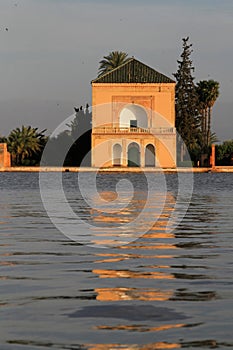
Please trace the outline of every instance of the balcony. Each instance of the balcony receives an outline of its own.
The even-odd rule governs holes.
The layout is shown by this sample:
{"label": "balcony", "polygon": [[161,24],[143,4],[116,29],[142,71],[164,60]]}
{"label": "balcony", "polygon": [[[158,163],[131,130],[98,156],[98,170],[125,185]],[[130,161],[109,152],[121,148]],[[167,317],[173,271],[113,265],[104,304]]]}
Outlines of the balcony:
{"label": "balcony", "polygon": [[130,127],[97,127],[92,129],[92,133],[95,134],[144,134],[158,135],[165,134],[175,134],[176,130],[174,127],[170,127],[150,128]]}

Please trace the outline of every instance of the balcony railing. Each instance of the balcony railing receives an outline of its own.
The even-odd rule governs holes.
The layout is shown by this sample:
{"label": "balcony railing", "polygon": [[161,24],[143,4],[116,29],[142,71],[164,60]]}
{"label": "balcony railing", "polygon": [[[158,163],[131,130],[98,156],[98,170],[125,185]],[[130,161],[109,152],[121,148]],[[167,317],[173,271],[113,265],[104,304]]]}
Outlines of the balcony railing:
{"label": "balcony railing", "polygon": [[175,134],[175,128],[171,127],[150,128],[130,127],[97,127],[92,129],[94,135],[95,134],[130,134],[128,133],[137,134],[163,134]]}

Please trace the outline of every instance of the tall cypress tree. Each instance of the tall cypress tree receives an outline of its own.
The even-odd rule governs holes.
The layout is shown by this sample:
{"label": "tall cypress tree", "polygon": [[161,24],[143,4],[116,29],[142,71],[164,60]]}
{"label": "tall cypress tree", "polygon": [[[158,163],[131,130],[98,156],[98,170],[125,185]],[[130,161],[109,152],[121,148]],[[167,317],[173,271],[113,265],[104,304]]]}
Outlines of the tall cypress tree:
{"label": "tall cypress tree", "polygon": [[[198,146],[199,130],[199,125],[198,96],[197,94],[193,76],[194,68],[190,57],[193,50],[191,49],[192,45],[188,43],[189,37],[181,39],[183,40],[183,50],[181,55],[181,59],[177,61],[178,65],[177,72],[173,74],[177,81],[176,88],[175,104],[176,112],[176,127],[177,131],[184,142],[188,150],[192,154]],[[183,153],[181,150],[181,154]]]}

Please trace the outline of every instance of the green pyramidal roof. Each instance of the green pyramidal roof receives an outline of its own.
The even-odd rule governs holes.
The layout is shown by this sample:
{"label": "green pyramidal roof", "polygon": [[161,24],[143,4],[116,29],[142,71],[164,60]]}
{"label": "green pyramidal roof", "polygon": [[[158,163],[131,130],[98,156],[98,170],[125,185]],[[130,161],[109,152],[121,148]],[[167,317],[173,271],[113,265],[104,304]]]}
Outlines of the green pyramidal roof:
{"label": "green pyramidal roof", "polygon": [[158,72],[152,68],[139,61],[134,58],[130,58],[127,62],[112,70],[100,76],[92,81],[92,83],[175,83],[175,81],[164,75]]}

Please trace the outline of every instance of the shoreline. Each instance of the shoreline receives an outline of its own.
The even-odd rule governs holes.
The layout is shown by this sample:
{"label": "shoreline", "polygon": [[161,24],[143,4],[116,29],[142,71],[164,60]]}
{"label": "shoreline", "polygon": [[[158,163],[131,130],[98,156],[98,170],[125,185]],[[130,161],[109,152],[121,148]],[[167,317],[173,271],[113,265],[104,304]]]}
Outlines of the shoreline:
{"label": "shoreline", "polygon": [[126,167],[124,168],[120,167],[104,168],[82,167],[41,167],[39,166],[35,167],[25,166],[23,167],[1,167],[0,172],[93,172],[116,173],[126,173],[130,172],[135,173],[145,172],[156,173],[160,172],[169,173],[185,172],[202,173],[210,173],[208,172],[215,173],[233,173],[233,166],[217,166],[212,168],[208,167],[197,168],[197,167],[191,168],[193,167],[162,168],[151,168],[147,167],[143,168],[137,167]]}

